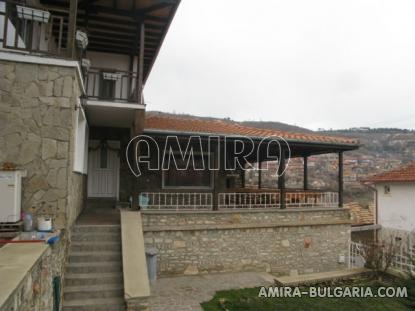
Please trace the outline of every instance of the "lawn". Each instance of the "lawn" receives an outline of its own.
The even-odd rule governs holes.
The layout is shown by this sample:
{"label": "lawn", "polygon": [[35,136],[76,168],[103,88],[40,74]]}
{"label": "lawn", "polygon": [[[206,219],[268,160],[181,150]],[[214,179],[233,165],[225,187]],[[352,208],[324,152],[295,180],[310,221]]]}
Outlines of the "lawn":
{"label": "lawn", "polygon": [[[406,298],[312,298],[304,296],[300,298],[268,298],[258,297],[259,288],[252,288],[248,289],[243,289],[217,292],[213,299],[207,302],[201,304],[204,311],[277,311],[315,311],[327,311],[331,310],[340,311],[360,310],[371,311],[407,311],[415,309],[408,306]],[[375,294],[376,286],[371,286]]]}

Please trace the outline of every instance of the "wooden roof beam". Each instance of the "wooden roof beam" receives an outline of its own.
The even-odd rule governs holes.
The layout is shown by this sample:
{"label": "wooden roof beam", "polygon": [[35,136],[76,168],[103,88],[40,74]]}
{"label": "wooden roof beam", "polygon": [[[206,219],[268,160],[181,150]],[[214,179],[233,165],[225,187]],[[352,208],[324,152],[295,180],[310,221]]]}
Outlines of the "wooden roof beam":
{"label": "wooden roof beam", "polygon": [[[128,28],[125,29],[129,29],[133,30],[137,28],[136,27],[137,22],[122,20],[115,20],[111,18],[99,16],[89,15],[88,19],[88,23],[94,23],[92,22],[101,23],[108,23],[112,25],[112,24],[116,23],[119,25],[127,26]],[[146,28],[154,30],[162,30],[165,28],[161,25],[157,25],[145,22]],[[81,20],[85,23],[87,18],[86,14],[78,14],[78,21]]]}
{"label": "wooden roof beam", "polygon": [[78,4],[78,7],[79,9],[87,7],[87,6],[92,4],[100,0],[80,0]]}
{"label": "wooden roof beam", "polygon": [[176,1],[172,0],[161,0],[156,2],[160,2],[145,8],[136,10],[136,14],[142,15],[145,15],[151,12],[159,10],[176,4]]}

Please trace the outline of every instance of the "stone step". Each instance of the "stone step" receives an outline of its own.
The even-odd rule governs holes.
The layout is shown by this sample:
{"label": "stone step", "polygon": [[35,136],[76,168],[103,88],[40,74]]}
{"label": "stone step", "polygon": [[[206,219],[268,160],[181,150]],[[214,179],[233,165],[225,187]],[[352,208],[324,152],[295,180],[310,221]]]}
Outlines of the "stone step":
{"label": "stone step", "polygon": [[72,230],[73,233],[83,233],[87,232],[92,233],[90,232],[99,233],[120,232],[121,228],[120,229],[120,225],[75,225]]}
{"label": "stone step", "polygon": [[70,252],[74,252],[93,251],[121,251],[121,241],[115,242],[107,242],[87,241],[83,241],[81,242],[73,242],[71,243]]}
{"label": "stone step", "polygon": [[105,262],[91,262],[83,263],[85,262],[75,263],[71,263],[67,264],[66,268],[66,272],[71,273],[94,273],[117,272],[122,272],[122,265],[121,261],[107,261]]}
{"label": "stone step", "polygon": [[125,311],[125,303],[123,298],[101,298],[97,299],[81,299],[77,300],[63,301],[63,306],[62,310],[65,311]]}
{"label": "stone step", "polygon": [[121,273],[117,272],[111,272],[107,273],[65,273],[65,290],[67,286],[88,285],[111,284],[123,284],[123,278]]}
{"label": "stone step", "polygon": [[109,252],[100,251],[92,252],[88,252],[84,251],[86,252],[70,252],[69,258],[69,262],[71,263],[84,262],[93,262],[114,261],[121,261],[122,259],[122,253],[120,252],[115,252],[107,251]]}
{"label": "stone step", "polygon": [[121,240],[121,233],[119,232],[108,232],[110,233],[104,232],[97,232],[99,233],[93,232],[82,232],[80,233],[72,234],[71,239],[73,242],[88,241],[95,241],[120,242]]}
{"label": "stone step", "polygon": [[123,284],[99,284],[97,285],[84,285],[70,286],[66,286],[64,292],[64,300],[67,301],[72,300],[87,299],[104,298],[119,297],[123,297]]}

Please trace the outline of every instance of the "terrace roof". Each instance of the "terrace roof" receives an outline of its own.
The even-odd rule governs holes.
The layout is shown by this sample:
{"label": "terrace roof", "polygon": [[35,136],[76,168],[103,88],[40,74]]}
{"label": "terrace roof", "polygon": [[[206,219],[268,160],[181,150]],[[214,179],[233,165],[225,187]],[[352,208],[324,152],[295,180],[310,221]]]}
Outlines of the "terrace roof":
{"label": "terrace roof", "polygon": [[322,135],[311,133],[298,133],[268,129],[262,129],[243,125],[237,122],[213,119],[204,119],[191,117],[177,116],[162,116],[149,113],[146,117],[145,121],[144,132],[148,134],[158,135],[174,134],[180,136],[196,135],[205,136],[214,135],[221,136],[248,137],[254,139],[261,140],[265,138],[281,138],[285,140],[289,143],[293,156],[318,154],[342,151],[353,150],[359,148],[359,141],[356,139],[344,137]]}

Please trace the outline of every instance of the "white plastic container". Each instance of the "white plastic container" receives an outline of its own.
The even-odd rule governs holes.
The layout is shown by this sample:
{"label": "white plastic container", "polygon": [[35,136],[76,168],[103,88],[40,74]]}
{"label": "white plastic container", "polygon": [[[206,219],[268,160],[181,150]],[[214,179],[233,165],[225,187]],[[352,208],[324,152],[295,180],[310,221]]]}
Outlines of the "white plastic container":
{"label": "white plastic container", "polygon": [[18,222],[21,217],[21,181],[22,175],[20,171],[0,171],[0,222],[11,223]]}
{"label": "white plastic container", "polygon": [[52,218],[48,216],[38,216],[37,219],[37,225],[38,231],[48,232],[52,230]]}

